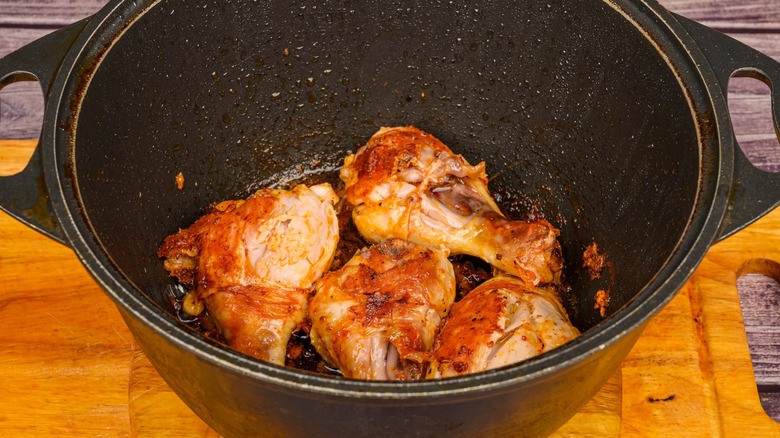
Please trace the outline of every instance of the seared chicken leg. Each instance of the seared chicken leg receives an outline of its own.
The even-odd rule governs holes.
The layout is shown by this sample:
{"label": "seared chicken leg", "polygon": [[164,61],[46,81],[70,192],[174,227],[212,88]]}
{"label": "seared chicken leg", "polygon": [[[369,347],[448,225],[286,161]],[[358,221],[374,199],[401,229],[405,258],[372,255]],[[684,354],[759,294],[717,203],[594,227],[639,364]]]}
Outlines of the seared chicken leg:
{"label": "seared chicken leg", "polygon": [[431,249],[397,239],[391,239],[360,251],[340,269],[329,273],[316,283],[316,293],[309,306],[312,343],[325,360],[340,369],[345,377],[375,380],[399,380],[420,379],[422,371],[421,364],[427,359],[426,353],[431,347],[442,317],[446,315],[453,302],[455,294],[454,272],[445,252]]}
{"label": "seared chicken leg", "polygon": [[534,222],[512,221],[504,218],[488,191],[484,163],[472,166],[433,136],[413,127],[381,128],[361,149],[346,158],[340,177],[346,184],[347,201],[354,206],[353,219],[360,233],[370,242],[377,242],[390,237],[397,237],[434,248],[445,246],[454,254],[467,254],[481,258],[499,269],[517,276],[532,285],[558,282],[562,266],[560,246],[557,240],[558,230],[544,220]]}
{"label": "seared chicken leg", "polygon": [[529,286],[515,277],[500,275],[482,284],[452,306],[449,316],[445,319],[437,337],[433,355],[434,359],[427,370],[426,378],[458,376],[513,364],[550,350],[578,337],[580,333],[569,321],[566,312],[553,290]]}
{"label": "seared chicken leg", "polygon": [[300,185],[289,191],[270,189],[260,190],[245,201],[226,201],[216,205],[211,212],[198,219],[193,225],[166,238],[158,253],[158,257],[165,257],[165,268],[183,283],[195,286],[195,294],[203,301],[231,347],[248,355],[277,364],[284,364],[287,342],[293,330],[305,318],[308,297],[314,283],[329,267],[339,239],[337,218],[333,206],[338,199],[329,184],[310,187]]}

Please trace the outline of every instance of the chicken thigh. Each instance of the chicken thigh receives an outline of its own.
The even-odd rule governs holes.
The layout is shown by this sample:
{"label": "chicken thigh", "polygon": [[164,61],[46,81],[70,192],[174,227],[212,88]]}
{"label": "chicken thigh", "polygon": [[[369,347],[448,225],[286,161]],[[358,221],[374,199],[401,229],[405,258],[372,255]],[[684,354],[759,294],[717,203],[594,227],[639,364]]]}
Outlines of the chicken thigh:
{"label": "chicken thigh", "polygon": [[308,309],[311,322],[311,341],[324,360],[340,369],[345,377],[374,380],[410,380],[422,378],[422,369],[442,318],[446,315],[454,300],[455,292],[455,281],[453,269],[445,251],[434,250],[398,239],[389,239],[371,247],[362,249],[340,269],[327,274],[314,285],[316,291]]}
{"label": "chicken thigh", "polygon": [[191,226],[167,237],[158,251],[158,256],[165,258],[165,268],[183,283],[193,287],[197,298],[203,302],[230,346],[248,355],[277,364],[284,364],[287,342],[294,328],[305,319],[308,299],[314,283],[329,267],[339,239],[337,218],[333,206],[338,198],[328,183],[310,187],[300,185],[289,191],[273,189],[262,189],[246,200],[226,201],[218,204]]}
{"label": "chicken thigh", "polygon": [[462,156],[455,154],[435,137],[414,127],[381,128],[360,150],[346,158],[340,177],[346,184],[347,201],[353,205],[353,220],[361,234],[370,242],[377,242],[394,236],[433,248],[444,246],[453,254],[465,254],[479,257],[499,269],[517,276],[532,285],[558,282],[562,265],[560,246],[557,240],[558,230],[544,220],[529,222],[508,220],[503,216],[488,190],[484,162],[472,167]]}
{"label": "chicken thigh", "polygon": [[478,286],[461,300],[453,305],[436,338],[432,361],[426,373],[426,378],[453,377],[491,369],[519,362],[550,350],[578,337],[580,333],[570,322],[566,313],[555,292],[551,289],[532,287],[517,278],[506,275],[499,275]]}

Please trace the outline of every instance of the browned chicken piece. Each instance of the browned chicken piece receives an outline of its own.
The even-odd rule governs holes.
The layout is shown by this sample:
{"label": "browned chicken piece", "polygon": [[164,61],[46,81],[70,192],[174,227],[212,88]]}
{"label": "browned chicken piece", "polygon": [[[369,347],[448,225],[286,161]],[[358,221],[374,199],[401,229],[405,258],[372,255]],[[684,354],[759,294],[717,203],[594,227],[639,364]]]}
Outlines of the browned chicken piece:
{"label": "browned chicken piece", "polygon": [[202,300],[230,346],[241,352],[272,363],[284,364],[287,341],[295,327],[305,319],[308,299],[314,283],[328,270],[339,238],[337,218],[333,206],[338,198],[329,184],[308,187],[300,185],[289,191],[270,189],[260,190],[245,201],[226,201],[219,204],[189,227],[167,237],[158,251],[158,256],[165,258],[165,268],[182,282],[195,287],[194,293]]}
{"label": "browned chicken piece", "polygon": [[445,246],[454,254],[465,254],[479,257],[501,270],[517,276],[532,285],[559,282],[562,261],[557,229],[544,220],[532,222],[507,220],[502,214],[488,191],[484,162],[472,167],[462,156],[455,154],[435,137],[414,127],[381,128],[360,150],[346,158],[340,177],[346,184],[347,201],[354,206],[353,219],[360,233],[370,242],[376,242],[392,237],[397,237],[434,248]]}
{"label": "browned chicken piece", "polygon": [[427,378],[459,376],[513,364],[553,349],[578,337],[580,333],[570,322],[566,312],[553,289],[529,286],[519,279],[506,275],[500,275],[482,284],[452,306],[449,316],[445,319],[436,338],[432,361],[426,373]]}
{"label": "browned chicken piece", "polygon": [[312,344],[327,362],[339,368],[345,377],[372,380],[414,380],[422,377],[422,366],[425,362],[441,320],[447,313],[454,300],[455,284],[453,269],[445,251],[434,250],[398,239],[389,239],[371,247],[362,249],[340,269],[329,273],[316,283],[316,292],[309,306]]}

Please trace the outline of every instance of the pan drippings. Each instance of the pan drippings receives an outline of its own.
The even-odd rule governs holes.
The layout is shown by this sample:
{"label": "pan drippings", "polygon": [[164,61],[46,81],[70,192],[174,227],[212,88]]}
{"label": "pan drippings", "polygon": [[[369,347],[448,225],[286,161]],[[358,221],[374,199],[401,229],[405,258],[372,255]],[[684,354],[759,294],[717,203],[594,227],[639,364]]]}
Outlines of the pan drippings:
{"label": "pan drippings", "polygon": [[167,237],[158,252],[170,274],[179,280],[173,303],[182,321],[237,350],[264,361],[314,372],[367,380],[415,380],[465,374],[516,363],[549,350],[578,336],[558,298],[563,262],[557,229],[545,220],[518,221],[505,218],[488,190],[484,163],[473,166],[431,135],[413,127],[381,128],[365,145],[345,158],[336,193],[330,183],[316,183],[314,174],[285,188],[264,188],[244,200],[223,201],[209,208],[193,225]]}

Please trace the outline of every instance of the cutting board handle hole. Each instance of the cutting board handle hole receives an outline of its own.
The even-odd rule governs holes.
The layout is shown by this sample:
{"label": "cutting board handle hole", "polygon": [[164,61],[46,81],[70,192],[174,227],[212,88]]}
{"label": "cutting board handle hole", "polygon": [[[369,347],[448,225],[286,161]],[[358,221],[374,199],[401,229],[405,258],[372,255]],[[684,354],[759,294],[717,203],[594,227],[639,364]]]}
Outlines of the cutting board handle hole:
{"label": "cutting board handle hole", "polygon": [[766,412],[773,412],[772,418],[780,422],[780,368],[777,367],[775,358],[780,354],[780,263],[773,260],[756,258],[746,261],[738,271],[737,285],[744,324],[759,396],[762,406]]}
{"label": "cutting board handle hole", "polygon": [[758,274],[771,278],[776,284],[780,282],[780,263],[770,259],[760,258],[752,258],[744,262],[737,272],[737,276],[741,278],[742,277],[749,274]]}

